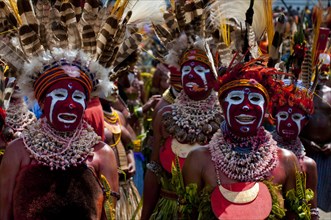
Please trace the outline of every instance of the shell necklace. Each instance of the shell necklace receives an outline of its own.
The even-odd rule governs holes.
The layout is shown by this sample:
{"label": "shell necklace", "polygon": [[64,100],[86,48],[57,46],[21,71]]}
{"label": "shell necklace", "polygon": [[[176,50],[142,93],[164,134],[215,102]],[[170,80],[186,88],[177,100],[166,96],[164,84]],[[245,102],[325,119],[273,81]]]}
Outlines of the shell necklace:
{"label": "shell necklace", "polygon": [[219,125],[223,119],[221,112],[221,108],[216,94],[213,90],[208,98],[199,101],[191,100],[182,90],[177,97],[175,101],[171,106],[172,110],[163,114],[162,119],[163,124],[168,133],[177,139],[179,142],[192,144],[197,143],[204,145],[209,141],[214,133],[219,129]]}
{"label": "shell necklace", "polygon": [[223,172],[228,178],[242,182],[250,182],[261,181],[267,178],[271,175],[271,171],[275,168],[278,163],[277,154],[277,143],[272,138],[271,134],[262,127],[259,128],[256,136],[250,137],[243,142],[239,143],[231,140],[227,131],[225,122],[223,122],[220,130],[215,133],[208,146],[213,161],[215,166],[216,174],[219,175],[219,171]]}
{"label": "shell necklace", "polygon": [[56,169],[60,169],[64,170],[68,167],[72,166],[76,166],[84,161],[88,156],[92,154],[94,145],[100,142],[101,138],[95,133],[93,129],[86,121],[82,121],[75,131],[71,132],[62,132],[54,130],[44,118],[41,118],[35,123],[28,126],[26,130],[23,131],[23,140],[25,147],[29,153],[31,158],[35,159],[40,164],[50,167],[51,170]]}
{"label": "shell necklace", "polygon": [[285,149],[292,151],[297,157],[299,159],[303,159],[305,156],[306,155],[305,150],[303,145],[298,137],[294,140],[288,141],[286,141],[275,131],[272,132],[273,138],[276,142],[277,141],[278,146]]}

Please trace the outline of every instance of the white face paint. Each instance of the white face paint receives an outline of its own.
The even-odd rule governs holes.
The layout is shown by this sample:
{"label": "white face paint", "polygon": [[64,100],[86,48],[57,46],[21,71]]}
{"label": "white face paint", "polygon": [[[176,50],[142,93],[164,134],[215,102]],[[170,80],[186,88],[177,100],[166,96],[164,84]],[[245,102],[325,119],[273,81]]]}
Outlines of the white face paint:
{"label": "white face paint", "polygon": [[[254,123],[257,117],[253,115],[249,115],[244,113],[249,110],[250,110],[250,105],[259,106],[262,111],[262,116],[264,115],[264,106],[265,100],[262,94],[255,92],[250,92],[250,88],[246,88],[243,90],[234,90],[228,93],[224,101],[229,103],[228,104],[226,112],[227,121],[228,121],[230,127],[232,126],[231,124],[230,115],[232,112],[230,111],[231,107],[236,106],[242,105],[242,113],[238,115],[235,115],[235,120],[236,120],[238,124],[245,125],[250,125]],[[257,125],[259,127],[262,123],[263,117],[259,117],[258,116],[259,121]],[[248,101],[248,103],[246,99],[245,101],[245,95],[247,95]]]}
{"label": "white face paint", "polygon": [[[63,88],[59,88],[52,91],[53,92],[48,93],[46,97],[51,97],[51,105],[49,113],[49,118],[51,123],[53,123],[53,118],[54,106],[60,101],[65,101],[68,97],[68,90]],[[70,124],[75,123],[77,119],[77,115],[72,113],[60,113],[57,115],[57,119],[61,122],[65,123],[66,124]],[[84,93],[78,90],[75,90],[72,94],[72,100],[83,107],[84,110],[86,107],[85,101],[86,97]],[[69,82],[68,87],[68,88],[72,89],[72,86]],[[69,109],[70,107],[71,103],[70,105],[69,103]],[[70,118],[71,119],[66,119],[66,118]]]}
{"label": "white face paint", "polygon": [[[191,73],[192,71],[193,70],[201,79],[204,85],[205,91],[209,90],[208,89],[208,86],[206,76],[207,73],[210,73],[210,69],[203,67],[205,66],[200,65],[196,65],[196,63],[192,62],[192,63],[185,65],[182,68],[182,74],[181,78],[182,82],[184,82],[183,78],[187,75]],[[193,82],[189,82],[185,84],[187,88],[188,87],[192,87],[197,84]]]}
{"label": "white face paint", "polygon": [[289,115],[291,114],[291,115],[291,120],[294,122],[298,129],[298,135],[301,131],[302,127],[301,128],[302,121],[306,118],[305,115],[304,115],[300,113],[293,113],[292,115],[292,108],[289,108],[288,111],[279,111],[276,116],[278,126],[277,127],[277,132],[280,133],[280,130],[287,126],[289,129],[291,125],[290,121],[289,123],[288,123],[284,126],[282,126],[282,123],[286,123],[285,121],[289,119]]}
{"label": "white face paint", "polygon": [[51,97],[51,105],[49,113],[49,118],[51,123],[53,123],[53,113],[55,104],[59,101],[64,101],[66,98],[67,100],[68,92],[66,89],[62,88],[58,89],[56,89],[46,95],[46,97]]}

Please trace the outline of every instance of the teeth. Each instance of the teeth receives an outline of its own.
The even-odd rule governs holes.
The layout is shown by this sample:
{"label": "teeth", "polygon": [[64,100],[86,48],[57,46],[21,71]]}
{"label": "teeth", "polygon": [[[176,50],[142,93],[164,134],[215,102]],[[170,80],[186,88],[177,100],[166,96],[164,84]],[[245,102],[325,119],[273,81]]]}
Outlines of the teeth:
{"label": "teeth", "polygon": [[58,119],[60,122],[67,123],[74,123],[76,120],[77,116],[74,114],[67,113],[63,113],[58,115]]}
{"label": "teeth", "polygon": [[243,124],[251,124],[255,121],[255,117],[254,116],[244,115],[238,115],[240,116],[236,116],[235,118],[238,123]]}
{"label": "teeth", "polygon": [[186,87],[193,87],[198,84],[191,82],[187,83],[186,82]]}

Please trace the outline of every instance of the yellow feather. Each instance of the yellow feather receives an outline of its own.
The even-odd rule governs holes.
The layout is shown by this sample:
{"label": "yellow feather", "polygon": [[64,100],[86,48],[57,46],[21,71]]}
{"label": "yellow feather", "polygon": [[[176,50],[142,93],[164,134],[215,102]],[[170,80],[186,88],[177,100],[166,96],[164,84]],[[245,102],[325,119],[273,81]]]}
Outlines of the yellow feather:
{"label": "yellow feather", "polygon": [[316,18],[314,25],[314,34],[312,52],[312,61],[315,62],[316,58],[316,54],[318,46],[318,42],[319,30],[321,25],[322,19],[322,9],[319,7],[317,7],[316,11],[316,15],[315,20]]}
{"label": "yellow feather", "polygon": [[11,7],[16,18],[19,24],[21,25],[22,23],[21,19],[19,15],[17,6],[16,1],[10,0],[9,0],[10,2]]}
{"label": "yellow feather", "polygon": [[266,29],[269,45],[268,43],[269,50],[270,52],[270,47],[272,44],[274,33],[273,13],[272,8],[272,0],[266,0],[264,1],[265,9],[266,25]]}
{"label": "yellow feather", "polygon": [[220,29],[223,40],[227,47],[228,46],[230,45],[231,38],[230,40],[230,32],[229,27],[226,23],[224,18],[224,21],[222,21],[220,22],[220,26],[219,30]]}

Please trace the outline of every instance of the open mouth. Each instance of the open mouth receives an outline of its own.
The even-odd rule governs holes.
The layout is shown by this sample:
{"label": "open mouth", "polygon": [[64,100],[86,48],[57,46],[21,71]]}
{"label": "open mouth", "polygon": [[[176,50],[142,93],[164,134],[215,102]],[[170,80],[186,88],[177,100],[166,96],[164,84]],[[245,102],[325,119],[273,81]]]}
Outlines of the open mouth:
{"label": "open mouth", "polygon": [[246,125],[249,124],[253,124],[256,119],[256,117],[255,116],[245,115],[242,114],[235,117],[235,118],[238,123]]}
{"label": "open mouth", "polygon": [[193,82],[188,82],[190,83],[186,83],[186,87],[190,88],[197,87],[199,86],[197,84]]}
{"label": "open mouth", "polygon": [[77,117],[77,115],[69,113],[62,113],[58,115],[58,119],[60,122],[67,123],[74,123],[76,121]]}

